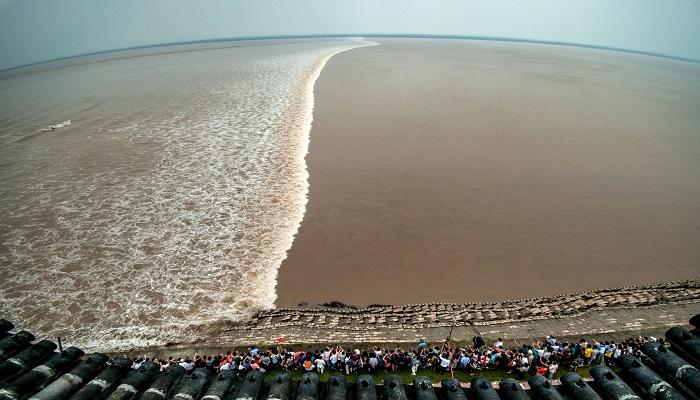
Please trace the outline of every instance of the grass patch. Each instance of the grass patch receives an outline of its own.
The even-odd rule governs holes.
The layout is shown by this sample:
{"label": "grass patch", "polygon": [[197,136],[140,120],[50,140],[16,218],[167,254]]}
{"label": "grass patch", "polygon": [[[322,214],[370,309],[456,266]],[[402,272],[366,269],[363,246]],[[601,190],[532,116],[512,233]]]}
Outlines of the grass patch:
{"label": "grass patch", "polygon": [[[518,375],[514,372],[510,374],[505,371],[499,370],[482,370],[472,374],[461,371],[454,371],[454,378],[465,384],[475,377],[484,377],[493,382],[501,381],[507,378],[511,378],[516,379]],[[401,370],[393,373],[389,372],[378,372],[370,373],[377,385],[382,384],[385,377],[389,375],[394,375],[399,376],[404,384],[411,384],[414,378],[409,371]],[[420,368],[415,376],[423,376],[427,377],[434,383],[438,383],[445,379],[451,378],[450,372],[442,373],[428,369]],[[330,371],[327,369],[320,376],[320,382],[328,382],[332,375],[345,375],[348,383],[351,384],[356,382],[359,375],[365,374],[365,372],[355,373],[348,375],[339,371]],[[590,378],[589,367],[579,367],[576,372],[583,378]],[[269,383],[273,382],[275,377],[279,371],[271,371],[265,374],[265,382]],[[299,370],[295,370],[291,372],[293,381],[300,381],[304,372]],[[571,371],[561,367],[555,375],[553,379],[558,379],[563,375]],[[522,380],[526,381],[532,375],[528,375]]]}

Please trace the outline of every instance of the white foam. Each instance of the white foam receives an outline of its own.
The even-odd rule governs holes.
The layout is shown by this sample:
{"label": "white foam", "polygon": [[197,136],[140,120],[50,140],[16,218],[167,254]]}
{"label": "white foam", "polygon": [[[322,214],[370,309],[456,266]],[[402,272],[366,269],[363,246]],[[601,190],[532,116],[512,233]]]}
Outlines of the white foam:
{"label": "white foam", "polygon": [[[297,202],[300,206],[297,208],[296,223],[292,228],[287,241],[284,245],[284,255],[280,263],[286,259],[288,252],[291,248],[295,237],[298,232],[305,214],[308,201],[309,185],[309,174],[306,162],[306,155],[308,154],[310,143],[310,134],[313,120],[314,98],[314,90],[315,84],[321,72],[330,58],[339,53],[353,49],[353,48],[378,45],[378,43],[372,42],[365,42],[355,46],[337,51],[326,56],[320,59],[314,68],[309,78],[305,79],[304,95],[306,99],[301,117],[301,122],[297,133],[300,145],[298,147],[297,158],[301,165],[298,169],[298,174],[297,181],[302,183],[301,188],[298,192]],[[276,282],[278,269],[274,269]],[[361,40],[361,38],[350,38],[353,40]],[[276,293],[272,303],[273,304],[276,299]]]}
{"label": "white foam", "polygon": [[[355,40],[325,44],[289,45],[259,57],[244,50],[161,56],[119,64],[100,63],[62,72],[66,88],[93,89],[75,83],[94,71],[95,93],[71,94],[71,98],[94,98],[95,106],[61,100],[56,107],[43,107],[81,116],[65,140],[80,137],[84,142],[69,142],[65,151],[53,146],[50,153],[43,152],[43,136],[12,145],[43,153],[28,161],[6,146],[1,155],[15,170],[0,171],[0,186],[8,188],[0,208],[0,240],[8,251],[0,252],[0,264],[12,266],[0,284],[0,311],[41,336],[62,336],[66,344],[81,346],[89,351],[117,350],[197,340],[201,334],[198,325],[238,319],[274,305],[277,270],[289,251],[303,218],[309,189],[305,157],[308,151],[312,116],[314,84],[327,60],[337,53],[373,43]],[[120,88],[124,69],[136,69],[134,80],[144,74],[139,88]],[[39,178],[33,166],[36,162],[50,165]],[[29,117],[21,115],[7,124],[13,128]],[[96,150],[109,149],[94,160],[88,157]],[[101,82],[114,78],[113,88],[100,87]],[[210,65],[201,59],[211,53]],[[47,86],[58,85],[47,76]],[[0,81],[0,90],[12,82]]]}
{"label": "white foam", "polygon": [[49,127],[41,129],[41,131],[49,131],[66,127],[67,126],[71,125],[71,121],[69,120],[68,120],[61,123],[53,125],[50,125]]}

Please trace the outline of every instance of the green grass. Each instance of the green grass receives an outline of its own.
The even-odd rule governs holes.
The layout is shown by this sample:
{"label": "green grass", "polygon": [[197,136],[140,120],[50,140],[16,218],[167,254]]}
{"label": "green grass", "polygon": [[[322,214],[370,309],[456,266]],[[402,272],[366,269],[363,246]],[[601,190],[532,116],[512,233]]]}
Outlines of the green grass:
{"label": "green grass", "polygon": [[[454,371],[454,378],[461,382],[465,383],[476,377],[485,377],[493,382],[500,381],[507,378],[517,379],[517,373],[508,374],[507,372],[500,370],[484,370],[470,374],[460,371]],[[377,372],[369,374],[374,378],[376,384],[382,384],[385,376],[392,375],[398,375],[405,384],[411,384],[414,378],[409,371],[400,370],[394,373],[386,372]],[[451,378],[450,372],[443,373],[439,373],[429,369],[420,368],[415,376],[423,376],[427,377],[434,383],[438,383],[445,379]],[[330,371],[327,369],[320,376],[320,382],[327,382],[332,375],[346,375],[338,371]],[[579,367],[576,372],[583,378],[590,378],[589,367]],[[346,376],[348,383],[355,383],[358,376],[365,373],[364,372],[350,374]],[[293,381],[300,381],[304,371],[296,370],[291,372]],[[278,371],[272,371],[265,374],[265,380],[268,384],[272,382]],[[553,379],[558,379],[563,375],[571,371],[561,367],[555,375]],[[532,375],[527,375],[525,381]]]}

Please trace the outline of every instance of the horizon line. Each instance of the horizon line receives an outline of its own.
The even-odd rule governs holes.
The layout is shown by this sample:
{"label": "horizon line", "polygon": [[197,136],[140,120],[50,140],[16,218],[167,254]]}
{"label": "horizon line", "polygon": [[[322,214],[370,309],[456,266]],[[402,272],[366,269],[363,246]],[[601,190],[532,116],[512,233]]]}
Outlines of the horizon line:
{"label": "horizon line", "polygon": [[343,34],[318,34],[245,36],[214,38],[159,43],[110,49],[72,55],[24,64],[7,68],[1,69],[0,73],[52,63],[85,57],[135,50],[193,44],[272,40],[328,38],[348,38],[352,37],[373,38],[408,38],[466,40],[507,42],[540,44],[575,47],[609,51],[663,58],[692,63],[700,64],[700,59],[697,59],[647,51],[600,45],[573,42],[544,40],[527,38],[514,38],[494,36],[437,34],[401,33],[347,33]]}

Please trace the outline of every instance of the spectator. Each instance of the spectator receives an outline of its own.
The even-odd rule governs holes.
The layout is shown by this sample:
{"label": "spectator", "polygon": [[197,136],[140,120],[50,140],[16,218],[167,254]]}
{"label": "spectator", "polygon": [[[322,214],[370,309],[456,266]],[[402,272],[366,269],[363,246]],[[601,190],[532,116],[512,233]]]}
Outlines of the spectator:
{"label": "spectator", "polygon": [[324,373],[324,369],[326,365],[326,363],[322,357],[319,357],[314,361],[316,369],[320,375]]}
{"label": "spectator", "polygon": [[584,363],[585,365],[589,365],[590,364],[593,352],[593,349],[591,345],[589,344],[585,347],[584,354]]}
{"label": "spectator", "polygon": [[426,343],[425,338],[420,338],[419,340],[418,347],[417,345],[418,350],[423,350],[428,348],[428,344]]}
{"label": "spectator", "polygon": [[194,361],[192,360],[188,357],[183,361],[179,363],[180,366],[184,368],[187,373],[189,373],[194,370]]}
{"label": "spectator", "polygon": [[547,378],[549,379],[553,379],[554,375],[555,375],[559,367],[558,363],[555,361],[548,366],[548,371]]}
{"label": "spectator", "polygon": [[309,372],[313,370],[314,369],[314,365],[310,357],[304,359],[302,364],[305,371]]}
{"label": "spectator", "polygon": [[[327,347],[323,350],[307,351],[291,351],[281,346],[262,350],[251,346],[247,352],[230,351],[216,355],[186,357],[177,360],[170,356],[167,360],[153,360],[163,371],[173,364],[180,364],[189,374],[196,368],[207,368],[215,372],[230,370],[240,374],[254,370],[265,371],[282,368],[288,371],[316,371],[323,374],[326,367],[337,370],[344,370],[346,374],[384,371],[388,372],[409,371],[415,376],[421,367],[442,373],[454,369],[470,374],[485,370],[503,370],[509,373],[517,372],[519,379],[536,372],[550,379],[555,377],[561,365],[574,371],[583,364],[606,363],[612,366],[621,355],[627,353],[639,355],[641,346],[648,341],[657,341],[652,337],[631,337],[619,342],[603,342],[580,340],[575,343],[559,342],[552,336],[548,336],[544,341],[507,348],[500,337],[492,347],[487,347],[480,336],[474,336],[473,341],[476,346],[453,346],[448,342],[432,347],[423,339],[411,351],[405,351],[399,347],[389,349],[378,347],[365,350],[355,349],[348,355],[341,346]],[[145,356],[132,358],[132,368],[140,368],[149,358]],[[659,344],[668,344],[662,339],[658,339]]]}
{"label": "spectator", "polygon": [[476,350],[480,350],[485,344],[485,342],[483,338],[479,335],[475,336],[474,336],[472,340],[474,345],[474,347]]}

